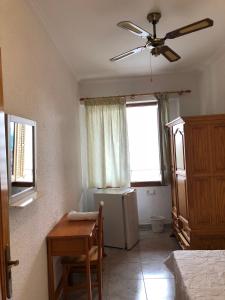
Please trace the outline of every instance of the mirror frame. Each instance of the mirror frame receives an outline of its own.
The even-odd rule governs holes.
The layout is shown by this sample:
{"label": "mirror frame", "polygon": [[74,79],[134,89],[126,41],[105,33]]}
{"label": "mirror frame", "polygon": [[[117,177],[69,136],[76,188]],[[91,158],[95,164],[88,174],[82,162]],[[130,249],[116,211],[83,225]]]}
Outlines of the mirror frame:
{"label": "mirror frame", "polygon": [[[36,155],[37,157],[36,144],[36,122],[32,120],[20,117],[13,115],[6,114],[6,134],[7,156],[7,160],[8,180],[8,184],[9,202],[9,206],[15,207],[19,207],[21,208],[26,206],[35,200],[37,196],[37,174],[36,170],[37,160]],[[11,179],[11,165],[10,167],[11,156],[9,143],[10,139],[10,122],[13,122],[32,126],[33,140],[33,186],[29,187],[25,190],[13,195],[11,193],[12,188]]]}

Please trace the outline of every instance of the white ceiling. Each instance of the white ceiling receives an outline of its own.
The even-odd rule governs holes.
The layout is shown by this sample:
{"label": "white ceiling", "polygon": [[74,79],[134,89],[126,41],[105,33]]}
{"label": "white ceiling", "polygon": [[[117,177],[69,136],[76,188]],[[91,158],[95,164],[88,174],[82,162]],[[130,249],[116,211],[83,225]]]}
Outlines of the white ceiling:
{"label": "white ceiling", "polygon": [[200,31],[172,40],[167,40],[166,44],[175,50],[182,58],[177,62],[171,63],[161,56],[151,58],[152,63],[153,73],[181,72],[195,69],[201,64],[205,62],[221,48],[225,42],[224,38],[225,20],[225,0],[88,0],[27,0],[40,18],[53,41],[78,79],[109,77],[147,75],[150,71],[150,56],[148,51],[143,52],[129,57],[129,58],[113,63],[109,61],[109,58],[126,51],[145,44],[144,40],[116,26],[119,21],[125,20],[129,20],[142,27],[148,31],[152,32],[152,28],[146,19],[148,13],[155,10],[162,12],[162,17],[157,26],[157,33],[159,37],[163,37],[167,32],[202,19],[208,17],[214,19],[214,26],[210,28]]}

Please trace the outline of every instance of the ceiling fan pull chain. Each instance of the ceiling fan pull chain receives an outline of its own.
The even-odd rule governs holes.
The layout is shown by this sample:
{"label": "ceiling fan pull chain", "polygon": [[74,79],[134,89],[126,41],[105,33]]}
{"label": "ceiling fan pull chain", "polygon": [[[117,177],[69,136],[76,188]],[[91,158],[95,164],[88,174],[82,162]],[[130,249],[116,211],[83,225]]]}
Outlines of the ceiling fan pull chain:
{"label": "ceiling fan pull chain", "polygon": [[152,74],[153,76],[152,72],[153,74],[152,67],[152,58],[151,51],[149,51],[149,55],[150,61],[149,59],[150,65],[150,82],[153,82],[153,77]]}

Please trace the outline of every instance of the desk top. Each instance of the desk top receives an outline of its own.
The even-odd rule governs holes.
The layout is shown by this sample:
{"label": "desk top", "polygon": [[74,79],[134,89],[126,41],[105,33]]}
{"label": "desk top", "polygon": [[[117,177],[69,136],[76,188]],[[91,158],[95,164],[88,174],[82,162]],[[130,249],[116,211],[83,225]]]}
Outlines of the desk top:
{"label": "desk top", "polygon": [[67,219],[67,214],[61,218],[61,219],[48,234],[47,239],[68,238],[74,238],[89,237],[91,236],[95,226],[96,222],[96,220],[92,220],[72,221]]}

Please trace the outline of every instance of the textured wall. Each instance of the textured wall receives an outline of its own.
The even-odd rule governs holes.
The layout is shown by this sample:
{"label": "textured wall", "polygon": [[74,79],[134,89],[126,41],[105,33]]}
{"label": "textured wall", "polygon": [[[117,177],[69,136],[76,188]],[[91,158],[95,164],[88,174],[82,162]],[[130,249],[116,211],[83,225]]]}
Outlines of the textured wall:
{"label": "textured wall", "polygon": [[225,74],[225,47],[220,49],[220,53],[216,53],[214,57],[212,57],[210,61],[205,65],[201,75],[200,86],[201,112],[204,114],[208,114],[225,113],[225,86],[224,82]]}
{"label": "textured wall", "polygon": [[185,116],[190,115],[195,115],[199,114],[200,110],[199,95],[199,72],[188,72],[184,73],[164,74],[153,76],[153,81],[151,82],[149,76],[135,77],[131,77],[108,79],[97,79],[81,80],[79,84],[80,93],[82,97],[91,97],[108,96],[126,94],[144,93],[156,91],[163,91],[189,89],[192,91],[190,94],[186,94],[180,97],[180,111],[181,115]]}
{"label": "textured wall", "polygon": [[45,238],[50,229],[65,212],[78,205],[81,191],[80,174],[80,155],[78,102],[76,98],[77,88],[75,80],[35,15],[25,1],[21,0],[14,1],[0,0],[0,46],[2,50],[3,77],[5,108],[8,113],[26,117],[37,121],[37,168],[38,200],[24,209],[10,209],[10,223],[12,258],[20,260],[20,265],[13,269],[13,280],[14,300],[48,300],[47,281],[47,267]]}
{"label": "textured wall", "polygon": [[150,218],[152,216],[163,216],[166,218],[165,223],[170,223],[171,221],[171,198],[170,194],[171,194],[170,186],[163,186],[161,187],[147,187],[137,188],[138,211],[139,219],[139,224],[147,224],[151,223]]}

